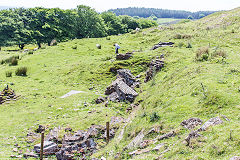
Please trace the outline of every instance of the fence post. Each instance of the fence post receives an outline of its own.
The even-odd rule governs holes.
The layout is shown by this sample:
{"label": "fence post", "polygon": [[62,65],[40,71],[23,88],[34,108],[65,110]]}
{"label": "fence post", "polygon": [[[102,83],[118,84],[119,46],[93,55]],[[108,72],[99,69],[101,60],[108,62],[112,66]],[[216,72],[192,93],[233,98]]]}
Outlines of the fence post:
{"label": "fence post", "polygon": [[41,142],[40,155],[40,160],[43,160],[43,154],[44,140],[44,130],[41,134]]}
{"label": "fence post", "polygon": [[108,144],[109,142],[109,122],[106,122],[106,132],[107,136],[106,134],[107,139],[106,140]]}

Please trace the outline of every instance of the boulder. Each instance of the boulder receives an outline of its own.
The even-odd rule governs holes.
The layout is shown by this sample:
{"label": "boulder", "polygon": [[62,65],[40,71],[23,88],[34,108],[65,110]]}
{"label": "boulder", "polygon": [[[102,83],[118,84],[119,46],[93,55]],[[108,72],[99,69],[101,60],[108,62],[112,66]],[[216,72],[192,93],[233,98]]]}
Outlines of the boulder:
{"label": "boulder", "polygon": [[190,119],[182,121],[181,124],[181,125],[187,129],[193,129],[197,126],[202,124],[203,122],[201,119],[197,118],[190,118]]}
{"label": "boulder", "polygon": [[[54,154],[58,151],[58,147],[56,143],[49,141],[44,141],[44,144],[43,149],[44,155],[56,155]],[[34,150],[36,153],[40,153],[40,150],[41,144],[38,144],[34,146]]]}
{"label": "boulder", "polygon": [[212,118],[206,122],[201,126],[200,130],[205,131],[206,130],[211,126],[213,126],[218,125],[223,123],[223,121],[218,117],[214,117],[216,118]]}
{"label": "boulder", "polygon": [[160,47],[163,47],[168,46],[173,47],[173,44],[175,43],[171,42],[160,42],[157,44],[155,44],[151,50],[154,50]]}
{"label": "boulder", "polygon": [[105,98],[101,96],[99,97],[95,100],[96,104],[98,104],[102,103],[106,101],[106,98]]}
{"label": "boulder", "polygon": [[134,148],[139,147],[141,143],[143,140],[144,136],[145,136],[143,132],[144,132],[144,128],[131,142],[127,145],[127,149],[131,149]]}

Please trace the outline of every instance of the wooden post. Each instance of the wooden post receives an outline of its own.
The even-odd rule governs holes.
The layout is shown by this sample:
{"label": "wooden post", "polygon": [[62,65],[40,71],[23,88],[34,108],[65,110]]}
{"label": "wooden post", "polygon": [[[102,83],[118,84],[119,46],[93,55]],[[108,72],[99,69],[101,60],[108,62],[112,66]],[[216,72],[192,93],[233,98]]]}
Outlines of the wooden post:
{"label": "wooden post", "polygon": [[106,122],[106,135],[107,133],[106,138],[107,136],[106,140],[108,144],[109,142],[109,122]]}
{"label": "wooden post", "polygon": [[44,130],[41,134],[41,142],[40,155],[40,160],[43,160],[43,154],[44,140]]}

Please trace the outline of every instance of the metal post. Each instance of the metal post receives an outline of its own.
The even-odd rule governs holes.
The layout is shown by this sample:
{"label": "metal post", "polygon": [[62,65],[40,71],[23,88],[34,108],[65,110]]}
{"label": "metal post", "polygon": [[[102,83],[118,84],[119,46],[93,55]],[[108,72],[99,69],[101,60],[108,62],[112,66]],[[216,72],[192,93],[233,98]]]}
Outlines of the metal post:
{"label": "metal post", "polygon": [[43,160],[43,154],[44,140],[44,130],[41,134],[41,142],[40,155],[40,160]]}
{"label": "metal post", "polygon": [[106,140],[108,144],[109,142],[109,122],[106,122],[106,132],[107,136],[106,134],[107,139]]}

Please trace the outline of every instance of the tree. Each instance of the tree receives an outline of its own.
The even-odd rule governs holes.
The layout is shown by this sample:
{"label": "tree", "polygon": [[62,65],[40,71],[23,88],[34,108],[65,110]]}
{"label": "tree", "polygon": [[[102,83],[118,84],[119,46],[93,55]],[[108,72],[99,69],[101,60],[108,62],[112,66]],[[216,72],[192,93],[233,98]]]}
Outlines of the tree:
{"label": "tree", "polygon": [[206,16],[203,14],[199,14],[199,19],[203,18],[204,17]]}
{"label": "tree", "polygon": [[194,19],[192,15],[190,15],[186,18],[188,19],[192,19],[190,20]]}
{"label": "tree", "polygon": [[114,14],[115,13],[109,12],[105,12],[101,13],[101,16],[104,21],[106,25],[107,34],[110,35],[116,35],[120,33],[122,33],[120,34],[127,32],[124,30],[128,27],[127,26],[121,23],[121,19]]}
{"label": "tree", "polygon": [[82,5],[78,5],[80,6],[77,6],[77,36],[78,38],[93,37],[102,37],[106,35],[106,30],[103,19],[101,17],[95,10],[90,8],[90,7]]}

